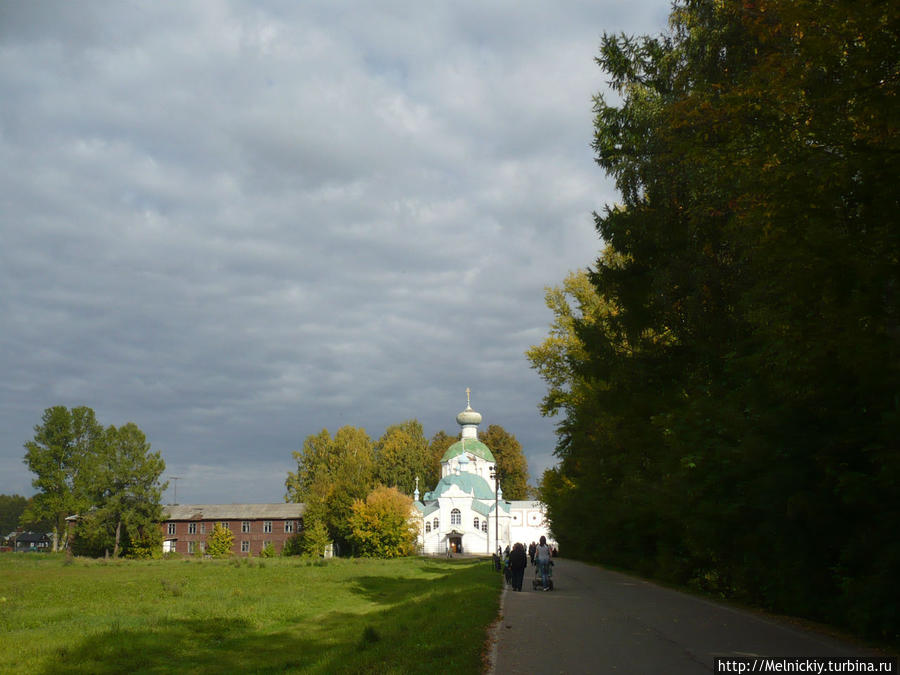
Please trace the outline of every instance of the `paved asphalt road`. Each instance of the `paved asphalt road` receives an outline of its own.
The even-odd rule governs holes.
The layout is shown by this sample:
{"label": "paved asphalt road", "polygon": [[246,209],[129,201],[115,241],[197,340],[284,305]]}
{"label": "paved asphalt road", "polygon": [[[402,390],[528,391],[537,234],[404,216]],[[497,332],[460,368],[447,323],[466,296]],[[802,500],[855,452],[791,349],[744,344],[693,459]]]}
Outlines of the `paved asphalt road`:
{"label": "paved asphalt road", "polygon": [[504,591],[500,621],[497,625],[493,673],[541,675],[547,673],[666,673],[674,675],[712,672],[714,656],[743,655],[810,657],[872,656],[873,652],[779,622],[654,585],[642,580],[570,560],[557,560],[553,571],[556,590],[545,592],[531,590],[532,568],[526,568],[523,592]]}

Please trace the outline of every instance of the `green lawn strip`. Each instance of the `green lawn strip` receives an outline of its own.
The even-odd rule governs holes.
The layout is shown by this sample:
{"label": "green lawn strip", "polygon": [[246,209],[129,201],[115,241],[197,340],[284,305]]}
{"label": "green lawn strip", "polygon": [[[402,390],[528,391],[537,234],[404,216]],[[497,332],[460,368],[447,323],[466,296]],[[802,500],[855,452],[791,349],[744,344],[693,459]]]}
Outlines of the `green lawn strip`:
{"label": "green lawn strip", "polygon": [[496,618],[500,589],[497,577],[487,563],[474,560],[337,560],[316,563],[296,558],[240,561],[182,560],[104,562],[78,559],[67,565],[60,556],[0,555],[0,647],[17,658],[7,664],[12,672],[95,673],[118,672],[150,673],[178,671],[198,673],[234,672],[424,672],[451,667],[454,672],[479,672],[487,627]]}

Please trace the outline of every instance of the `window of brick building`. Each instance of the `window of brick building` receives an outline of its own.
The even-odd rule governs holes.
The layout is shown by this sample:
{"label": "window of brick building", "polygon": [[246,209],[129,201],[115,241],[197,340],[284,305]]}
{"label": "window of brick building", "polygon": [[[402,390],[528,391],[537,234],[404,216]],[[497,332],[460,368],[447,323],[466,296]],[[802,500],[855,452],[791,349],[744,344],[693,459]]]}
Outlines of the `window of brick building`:
{"label": "window of brick building", "polygon": [[188,524],[188,533],[191,534],[196,534],[196,527],[197,523],[192,522]]}
{"label": "window of brick building", "polygon": [[250,542],[248,541],[241,541],[241,552],[246,553],[250,552]]}
{"label": "window of brick building", "polygon": [[173,535],[176,534],[176,524],[174,523],[168,523],[168,527],[167,531],[169,535]]}
{"label": "window of brick building", "polygon": [[196,550],[196,542],[194,541],[189,541],[188,544],[188,553],[190,554],[194,554]]}
{"label": "window of brick building", "polygon": [[200,524],[200,532],[201,534],[205,534],[206,532],[206,523],[202,522]]}
{"label": "window of brick building", "polygon": [[228,521],[221,521],[220,524],[220,526],[224,529],[228,530],[230,529],[230,525]]}
{"label": "window of brick building", "polygon": [[287,533],[292,533],[294,528],[294,522],[292,521],[285,521],[284,526],[284,532]]}
{"label": "window of brick building", "polygon": [[264,533],[271,533],[272,531],[272,521],[264,521],[263,528]]}
{"label": "window of brick building", "polygon": [[249,533],[250,531],[251,525],[250,521],[242,521],[241,529],[242,533]]}

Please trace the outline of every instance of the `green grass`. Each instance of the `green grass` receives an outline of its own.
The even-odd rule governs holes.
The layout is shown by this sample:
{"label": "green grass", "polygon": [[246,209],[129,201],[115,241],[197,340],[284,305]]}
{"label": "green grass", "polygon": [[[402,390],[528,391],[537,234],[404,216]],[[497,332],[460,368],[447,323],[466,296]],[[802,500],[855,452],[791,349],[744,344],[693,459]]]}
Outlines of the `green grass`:
{"label": "green grass", "polygon": [[311,561],[299,559],[112,561],[77,559],[67,564],[62,556],[34,554],[0,554],[0,648],[6,673],[191,673],[348,672],[355,673],[480,672],[488,625],[497,617],[501,581],[487,562],[475,560],[420,559]]}

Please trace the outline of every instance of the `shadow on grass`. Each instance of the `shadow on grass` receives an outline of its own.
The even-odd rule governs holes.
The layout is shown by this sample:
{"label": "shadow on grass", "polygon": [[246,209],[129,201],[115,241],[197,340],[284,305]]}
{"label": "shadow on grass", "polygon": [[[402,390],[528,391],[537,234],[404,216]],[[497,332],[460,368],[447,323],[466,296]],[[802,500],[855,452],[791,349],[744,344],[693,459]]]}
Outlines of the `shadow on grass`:
{"label": "shadow on grass", "polygon": [[466,560],[457,562],[437,561],[426,560],[422,568],[431,576],[425,577],[390,577],[374,575],[354,578],[351,590],[372,603],[390,607],[399,603],[419,599],[444,589],[449,592],[464,588],[472,582],[472,570],[479,563]]}
{"label": "shadow on grass", "polygon": [[476,572],[470,564],[432,568],[441,575],[429,579],[367,576],[351,580],[353,592],[362,594],[380,609],[360,614],[336,611],[311,619],[305,616],[287,624],[291,627],[277,631],[259,629],[247,620],[225,618],[161,620],[142,629],[124,629],[114,624],[110,629],[86,637],[75,645],[56,651],[44,673],[159,673],[178,672],[201,673],[264,673],[289,672],[342,673],[408,673],[444,671],[464,673],[480,673],[484,628],[496,614],[498,593],[494,575]]}
{"label": "shadow on grass", "polygon": [[46,673],[156,673],[181,672],[204,673],[239,672],[282,672],[314,663],[328,650],[328,645],[315,640],[307,640],[290,632],[264,633],[255,630],[245,621],[217,617],[209,619],[172,619],[141,630],[124,630],[114,627],[86,638],[80,644],[58,650],[54,663],[45,669]]}

